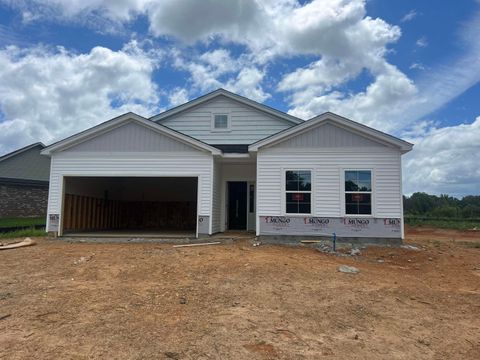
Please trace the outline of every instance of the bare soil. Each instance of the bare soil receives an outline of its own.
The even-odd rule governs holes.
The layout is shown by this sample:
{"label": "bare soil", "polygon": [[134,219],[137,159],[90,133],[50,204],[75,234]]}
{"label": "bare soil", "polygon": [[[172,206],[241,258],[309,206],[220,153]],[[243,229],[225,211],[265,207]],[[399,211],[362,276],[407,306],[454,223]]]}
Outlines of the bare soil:
{"label": "bare soil", "polygon": [[[319,359],[480,359],[480,233],[416,228],[407,230],[407,244],[416,244],[420,249],[377,247],[370,247],[355,257],[326,254],[311,248],[264,245],[255,247],[247,240],[205,247],[177,248],[161,244],[101,244],[69,243],[57,240],[39,239],[37,246],[0,251],[0,359]],[[359,274],[339,273],[337,267],[342,264],[358,267]]]}

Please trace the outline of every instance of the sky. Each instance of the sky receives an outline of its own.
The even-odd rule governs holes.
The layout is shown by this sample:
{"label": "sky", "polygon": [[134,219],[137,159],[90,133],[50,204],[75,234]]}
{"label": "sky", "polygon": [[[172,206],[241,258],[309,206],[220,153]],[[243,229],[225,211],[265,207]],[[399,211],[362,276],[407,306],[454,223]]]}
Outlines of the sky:
{"label": "sky", "polygon": [[129,111],[148,117],[221,87],[304,119],[330,111],[415,143],[414,150],[403,157],[404,194],[420,191],[457,196],[480,195],[480,0],[316,0],[308,1],[286,0],[116,0],[0,0],[0,155],[37,141],[48,144]]}

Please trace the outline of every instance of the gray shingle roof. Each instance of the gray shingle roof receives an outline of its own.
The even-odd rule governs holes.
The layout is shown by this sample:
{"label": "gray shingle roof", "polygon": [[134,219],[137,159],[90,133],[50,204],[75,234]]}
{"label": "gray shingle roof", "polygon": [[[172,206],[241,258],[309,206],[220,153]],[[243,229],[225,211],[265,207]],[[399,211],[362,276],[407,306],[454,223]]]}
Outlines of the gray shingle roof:
{"label": "gray shingle roof", "polygon": [[45,146],[41,143],[35,143],[7,154],[1,157],[0,158],[0,178],[4,178],[28,180],[49,181],[50,169],[50,158],[40,154],[40,152]]}

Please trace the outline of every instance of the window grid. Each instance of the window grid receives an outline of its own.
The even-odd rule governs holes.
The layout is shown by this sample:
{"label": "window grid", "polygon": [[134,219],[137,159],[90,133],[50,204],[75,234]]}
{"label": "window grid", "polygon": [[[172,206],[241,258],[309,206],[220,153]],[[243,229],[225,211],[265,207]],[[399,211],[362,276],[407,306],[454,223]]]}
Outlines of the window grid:
{"label": "window grid", "polygon": [[[345,186],[345,214],[350,215],[372,215],[372,170],[345,170],[344,174],[345,176],[344,182]],[[366,201],[363,200],[364,196]],[[348,191],[347,188],[351,188]],[[350,184],[346,185],[350,182]]]}
{"label": "window grid", "polygon": [[227,114],[213,114],[212,127],[214,131],[229,131],[230,129],[230,122],[229,115]]}
{"label": "window grid", "polygon": [[312,193],[311,184],[311,170],[285,170],[285,191],[286,195],[285,200],[285,210],[286,214],[311,214],[311,197]]}

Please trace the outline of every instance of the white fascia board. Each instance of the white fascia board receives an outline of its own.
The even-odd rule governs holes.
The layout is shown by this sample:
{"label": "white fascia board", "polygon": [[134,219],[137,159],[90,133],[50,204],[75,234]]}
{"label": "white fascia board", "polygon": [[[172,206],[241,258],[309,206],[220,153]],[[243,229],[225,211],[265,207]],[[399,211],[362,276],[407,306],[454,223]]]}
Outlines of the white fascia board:
{"label": "white fascia board", "polygon": [[134,121],[165,135],[199,149],[210,152],[214,155],[221,155],[222,152],[218,149],[200,141],[175,131],[164,126],[151,121],[137,114],[129,112],[118,117],[112,119],[93,127],[62,140],[51,145],[42,150],[40,154],[49,156],[54,152],[67,149],[89,139],[100,135],[122,125],[127,122]]}
{"label": "white fascia board", "polygon": [[219,89],[193,100],[157,115],[150,118],[153,121],[158,122],[203,103],[207,102],[216,97],[220,96],[224,96],[232,100],[254,108],[258,110],[294,124],[300,124],[304,122],[304,120],[282,112],[257,102],[236,94],[230,92],[224,89]]}
{"label": "white fascia board", "polygon": [[289,138],[300,134],[316,126],[329,122],[340,127],[354,132],[360,135],[389,146],[398,147],[403,154],[413,149],[413,145],[405,141],[384,133],[372,128],[332,113],[328,112],[311,119],[303,123],[278,133],[252,144],[248,148],[249,152],[255,152],[262,147],[274,145]]}

